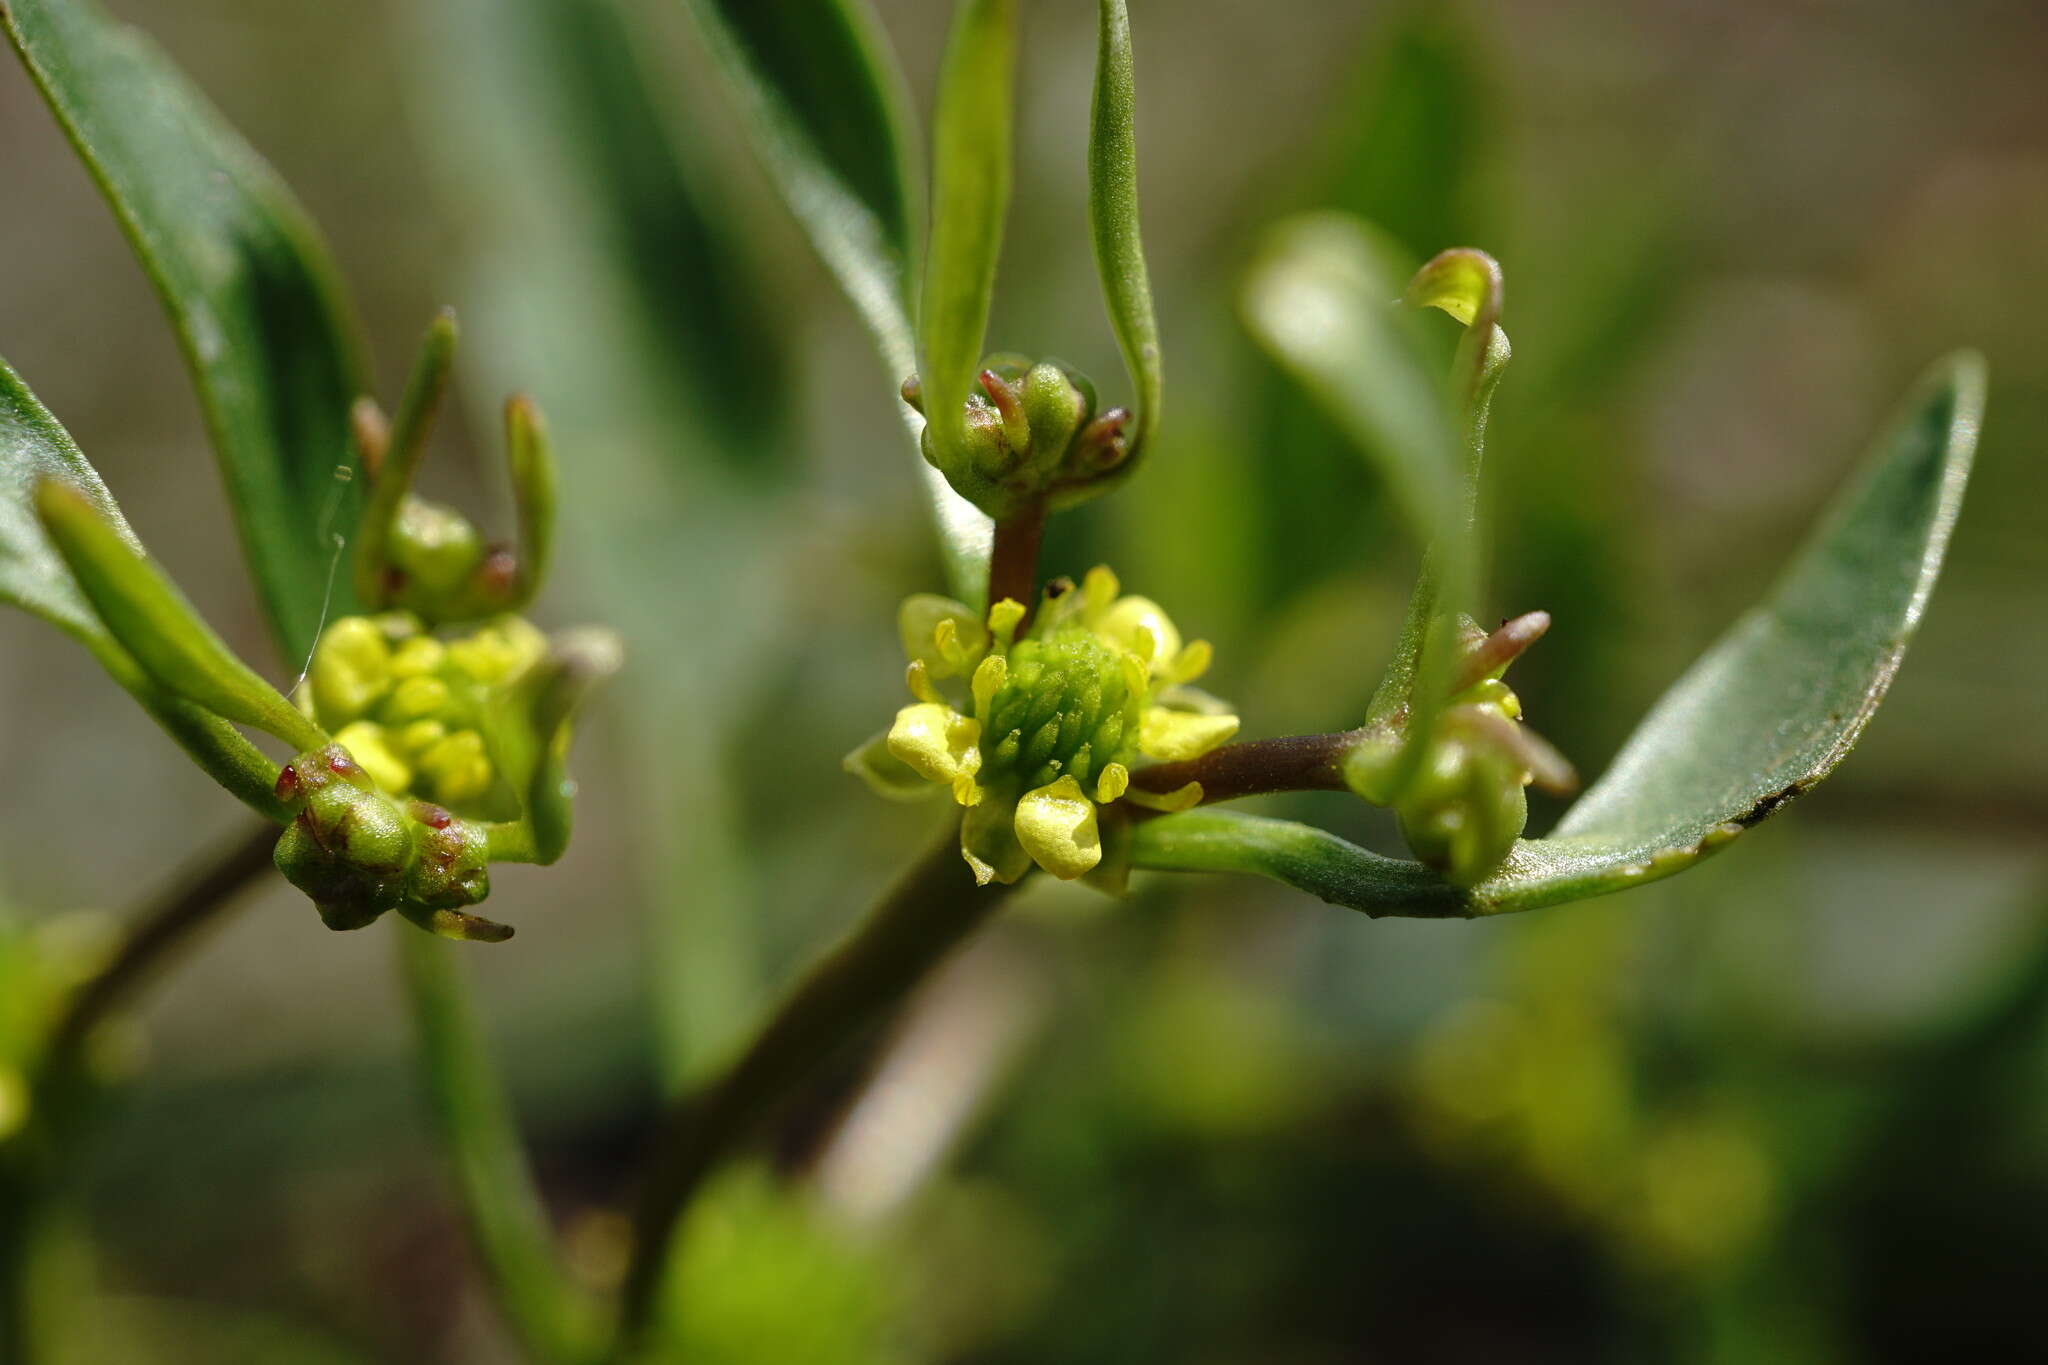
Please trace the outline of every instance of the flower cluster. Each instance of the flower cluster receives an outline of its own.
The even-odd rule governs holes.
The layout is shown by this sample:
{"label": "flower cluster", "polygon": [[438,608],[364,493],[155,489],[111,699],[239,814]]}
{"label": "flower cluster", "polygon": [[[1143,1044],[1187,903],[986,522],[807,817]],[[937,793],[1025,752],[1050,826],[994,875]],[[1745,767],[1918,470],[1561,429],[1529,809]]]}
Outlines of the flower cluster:
{"label": "flower cluster", "polygon": [[979,883],[1015,881],[1034,863],[1063,880],[1096,871],[1104,857],[1100,811],[1127,802],[1160,810],[1182,810],[1202,800],[1199,783],[1159,795],[1131,787],[1129,765],[1139,757],[1172,762],[1198,757],[1233,737],[1240,723],[1224,704],[1188,685],[1206,671],[1213,653],[1205,640],[1185,643],[1165,611],[1145,596],[1123,596],[1110,570],[1098,566],[1076,587],[1064,579],[1050,585],[1027,629],[1024,604],[1004,598],[983,616],[952,599],[922,593],[906,600],[899,615],[912,697],[887,731],[848,757],[846,766],[884,795],[905,799],[944,788],[963,808],[961,851]]}
{"label": "flower cluster", "polygon": [[502,616],[464,637],[444,642],[433,637],[418,618],[402,611],[371,617],[348,617],[334,622],[322,636],[298,701],[302,710],[347,750],[382,790],[397,795],[421,797],[472,819],[516,818],[519,795],[507,787],[494,764],[486,734],[492,693],[511,687],[549,652],[546,637],[522,617]]}

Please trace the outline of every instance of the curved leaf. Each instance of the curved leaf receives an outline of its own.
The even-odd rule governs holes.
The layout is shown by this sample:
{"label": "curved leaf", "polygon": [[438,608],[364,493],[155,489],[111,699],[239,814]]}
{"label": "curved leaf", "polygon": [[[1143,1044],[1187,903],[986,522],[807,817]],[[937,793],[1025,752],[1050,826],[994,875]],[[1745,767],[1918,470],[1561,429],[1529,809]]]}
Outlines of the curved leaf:
{"label": "curved leaf", "polygon": [[0,23],[110,204],[172,317],[195,380],[248,561],[280,645],[291,660],[305,657],[317,633],[334,555],[333,534],[353,527],[358,491],[336,473],[353,467],[346,414],[361,387],[359,362],[332,266],[315,228],[279,178],[161,53],[138,33],[109,19],[92,0],[0,0]]}
{"label": "curved leaf", "polygon": [[1136,162],[1134,65],[1128,12],[1124,0],[1100,0],[1100,34],[1090,133],[1090,223],[1097,265],[1104,287],[1109,313],[1135,390],[1136,428],[1129,441],[1133,456],[1140,452],[1159,421],[1163,396],[1163,370],[1159,334],[1141,237]]}
{"label": "curved leaf", "polygon": [[[894,383],[908,377],[918,364],[910,285],[920,204],[906,83],[866,0],[684,0],[743,100],[766,170],[869,329]],[[920,457],[917,462],[945,557],[949,590],[958,597],[978,595],[985,581],[992,532],[987,518],[958,494]],[[923,420],[906,404],[898,404],[916,450]]]}
{"label": "curved leaf", "polygon": [[1466,893],[1442,885],[1420,866],[1381,857],[1309,827],[1224,811],[1196,811],[1143,823],[1133,841],[1135,865],[1157,869],[1246,871],[1272,877],[1337,903],[1378,915],[1480,915],[1533,908],[1619,890],[1680,871],[1809,790],[1839,764],[1873,715],[1894,676],[1938,575],[1968,477],[1982,413],[1985,380],[1981,358],[1965,353],[1936,365],[1873,451],[1862,474],[1827,516],[1766,600],[1738,621],[1656,704],[1611,767],[1547,838],[1519,843],[1500,873]]}
{"label": "curved leaf", "polygon": [[0,359],[0,598],[64,629],[88,649],[102,665],[203,768],[235,796],[267,818],[282,820],[284,812],[271,791],[279,769],[260,751],[222,718],[160,689],[109,633],[35,512],[38,488],[50,482],[72,490],[131,552],[141,548],[107,489],[70,437],[6,363]]}

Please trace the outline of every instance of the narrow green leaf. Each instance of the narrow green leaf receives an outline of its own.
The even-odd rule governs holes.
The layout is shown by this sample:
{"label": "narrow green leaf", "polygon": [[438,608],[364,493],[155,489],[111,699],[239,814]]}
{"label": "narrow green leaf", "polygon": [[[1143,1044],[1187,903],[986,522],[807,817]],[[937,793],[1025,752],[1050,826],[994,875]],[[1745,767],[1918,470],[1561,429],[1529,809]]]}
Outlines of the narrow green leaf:
{"label": "narrow green leaf", "polygon": [[453,950],[432,935],[407,931],[396,936],[420,1049],[425,1085],[479,1257],[517,1334],[535,1359],[554,1365],[580,1365],[600,1359],[600,1317],[595,1305],[569,1278],[558,1260],[544,1207],[520,1142],[510,1103],[489,1052]]}
{"label": "narrow green leaf", "polygon": [[1982,415],[1985,382],[1981,358],[1965,353],[1937,364],[1872,451],[1860,476],[1827,516],[1767,599],[1737,622],[1659,701],[1602,779],[1571,809],[1550,838],[1520,842],[1500,873],[1464,894],[1438,883],[1421,867],[1380,857],[1308,827],[1223,811],[1197,811],[1146,822],[1133,839],[1136,865],[1166,870],[1230,870],[1267,875],[1337,903],[1378,915],[1480,915],[1528,909],[1624,889],[1683,870],[1814,787],[1845,757],[1885,695],[1934,587],[1967,481]]}
{"label": "narrow green leaf", "polygon": [[933,445],[951,461],[966,462],[965,406],[981,363],[1012,181],[1016,51],[1015,0],[962,0],[956,10],[942,65],[934,115],[931,236],[925,268],[918,335],[920,378]]}
{"label": "narrow green leaf", "polygon": [[200,705],[222,718],[258,727],[300,750],[316,749],[328,741],[323,732],[229,650],[134,540],[125,524],[93,495],[54,477],[38,485],[34,506],[47,534],[102,623],[124,649],[165,691]]}
{"label": "narrow green leaf", "polygon": [[[738,92],[769,175],[871,332],[894,386],[919,364],[910,292],[920,200],[907,86],[867,0],[684,0]],[[961,597],[978,597],[984,585],[991,538],[990,522],[915,452],[923,421],[907,404],[899,404],[945,557],[949,592]]]}
{"label": "narrow green leaf", "polygon": [[231,725],[205,710],[159,689],[108,632],[35,513],[36,489],[44,483],[57,483],[73,491],[128,547],[140,548],[110,494],[70,437],[6,364],[0,359],[0,598],[57,625],[89,649],[113,678],[136,698],[196,762],[234,795],[268,818],[282,820],[284,811],[271,792],[279,769]]}
{"label": "narrow green leaf", "polygon": [[1100,0],[1100,33],[1090,135],[1090,227],[1110,316],[1135,391],[1136,427],[1130,438],[1131,456],[1136,457],[1159,421],[1163,398],[1163,365],[1158,329],[1141,238],[1136,160],[1134,67],[1129,19],[1124,0]]}
{"label": "narrow green leaf", "polygon": [[335,551],[333,536],[353,528],[358,490],[349,483],[348,406],[361,387],[359,362],[331,262],[314,226],[277,176],[163,55],[138,33],[113,21],[91,0],[0,0],[0,23],[110,204],[170,313],[195,380],[252,574],[286,658],[303,659],[317,634]]}

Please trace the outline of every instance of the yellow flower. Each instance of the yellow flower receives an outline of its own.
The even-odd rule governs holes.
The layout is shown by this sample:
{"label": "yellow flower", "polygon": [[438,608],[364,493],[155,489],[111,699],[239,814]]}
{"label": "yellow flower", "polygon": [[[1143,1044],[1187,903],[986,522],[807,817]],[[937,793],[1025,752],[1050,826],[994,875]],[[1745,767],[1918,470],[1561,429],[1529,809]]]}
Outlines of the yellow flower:
{"label": "yellow flower", "polygon": [[847,757],[846,766],[886,797],[906,799],[945,789],[962,808],[962,854],[979,882],[1016,880],[1033,863],[1065,881],[1081,877],[1103,863],[1103,809],[1121,824],[1120,801],[1168,810],[1185,809],[1202,799],[1198,783],[1161,795],[1132,789],[1129,766],[1140,757],[1172,762],[1197,757],[1232,738],[1239,722],[1223,705],[1187,686],[1207,669],[1213,652],[1205,640],[1186,643],[1164,610],[1149,598],[1122,595],[1110,570],[1097,567],[1079,585],[1057,584],[1048,591],[1028,631],[1019,637],[1026,609],[1014,600],[998,601],[984,617],[954,600],[923,593],[906,600],[898,617],[914,703],[901,709],[890,729]]}

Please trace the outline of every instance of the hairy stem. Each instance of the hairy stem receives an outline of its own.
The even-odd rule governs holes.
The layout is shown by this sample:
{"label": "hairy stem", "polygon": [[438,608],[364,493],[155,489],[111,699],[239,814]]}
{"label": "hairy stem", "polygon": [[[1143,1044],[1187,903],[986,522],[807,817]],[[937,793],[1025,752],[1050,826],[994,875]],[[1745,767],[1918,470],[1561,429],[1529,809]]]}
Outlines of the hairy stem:
{"label": "hairy stem", "polygon": [[1007,598],[1023,604],[1028,612],[1036,608],[1039,590],[1039,561],[1047,508],[1038,500],[1012,518],[995,524],[989,568],[988,606]]}
{"label": "hairy stem", "polygon": [[887,1021],[920,982],[1000,904],[1010,887],[975,887],[952,831],[907,872],[850,935],[810,969],[732,1065],[705,1090],[672,1106],[657,1135],[635,1220],[635,1245],[622,1305],[622,1343],[630,1352],[647,1328],[667,1266],[676,1224],[701,1184],[779,1102],[843,1048]]}
{"label": "hairy stem", "polygon": [[1130,784],[1143,791],[1162,793],[1173,791],[1192,781],[1201,783],[1204,804],[1261,794],[1309,790],[1346,790],[1343,769],[1344,758],[1370,734],[1363,728],[1350,731],[1274,738],[1227,745],[1192,760],[1152,765],[1133,771]]}
{"label": "hairy stem", "polygon": [[95,1027],[126,1002],[272,865],[272,851],[277,839],[277,827],[267,824],[255,827],[201,869],[184,877],[144,910],[114,958],[75,993],[52,1032],[47,1069],[55,1073],[74,1058]]}

